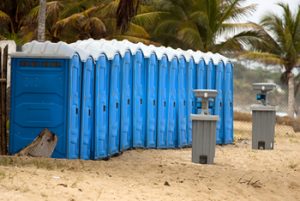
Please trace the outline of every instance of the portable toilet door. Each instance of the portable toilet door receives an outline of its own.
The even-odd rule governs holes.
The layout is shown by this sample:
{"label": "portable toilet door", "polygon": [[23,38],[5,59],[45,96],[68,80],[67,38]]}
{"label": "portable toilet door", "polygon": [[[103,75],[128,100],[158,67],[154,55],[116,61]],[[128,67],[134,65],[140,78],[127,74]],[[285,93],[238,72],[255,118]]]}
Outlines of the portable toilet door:
{"label": "portable toilet door", "polygon": [[177,99],[178,79],[178,61],[177,57],[175,57],[170,61],[169,70],[169,82],[168,93],[169,91],[168,98],[168,107],[167,128],[167,147],[170,148],[174,148],[178,145],[177,140]]}
{"label": "portable toilet door", "polygon": [[109,110],[109,143],[108,152],[109,156],[115,155],[115,154],[119,153],[120,137],[120,112],[121,90],[120,82],[121,78],[121,58],[119,54],[116,54],[111,62],[110,83],[110,89]]}
{"label": "portable toilet door", "polygon": [[[10,128],[10,144],[9,148],[10,154],[15,154],[32,142],[39,134],[43,129],[47,128],[58,136],[58,140],[52,157],[57,158],[62,158],[77,159],[79,156],[79,145],[81,92],[81,65],[80,56],[64,43],[56,43],[54,48],[46,48],[50,43],[42,43],[32,42],[26,46],[35,51],[34,57],[31,51],[18,52],[12,55],[12,66],[11,105]],[[38,58],[37,52],[41,52]],[[56,56],[52,53],[58,53]],[[51,57],[47,54],[50,53]]]}
{"label": "portable toilet door", "polygon": [[92,145],[94,140],[94,105],[94,75],[95,77],[94,62],[91,56],[84,62],[83,63],[83,68],[82,91],[82,98],[81,121],[81,129],[80,152],[80,158],[86,160],[94,158],[92,157],[94,156],[90,155],[94,153]]}
{"label": "portable toilet door", "polygon": [[224,144],[229,144],[233,143],[233,92],[233,67],[232,63],[227,63],[225,67],[225,71],[224,84],[225,82],[224,88],[224,92],[223,96],[224,106]]}
{"label": "portable toilet door", "polygon": [[187,73],[187,108],[188,124],[187,126],[188,142],[189,147],[192,143],[192,122],[190,118],[190,116],[193,112],[194,115],[196,112],[196,100],[193,91],[196,87],[196,70],[195,63],[193,58],[191,58],[188,64]]}
{"label": "portable toilet door", "polygon": [[126,50],[126,52],[123,59],[122,60],[122,67],[121,72],[122,76],[121,80],[122,82],[121,109],[121,123],[120,142],[120,151],[123,151],[132,148],[132,72],[133,74],[132,67],[132,57],[130,52]]}
{"label": "portable toilet door", "polygon": [[215,111],[215,115],[217,115],[219,116],[219,120],[217,121],[216,128],[216,143],[219,144],[223,144],[224,140],[224,126],[223,122],[224,116],[224,107],[223,98],[224,90],[223,92],[224,84],[224,65],[223,61],[220,61],[216,69],[216,85],[217,95],[215,99],[215,107],[214,105]]}
{"label": "portable toilet door", "polygon": [[158,62],[155,53],[150,54],[150,58],[146,59],[147,61],[146,65],[147,67],[147,104],[147,114],[146,133],[146,147],[149,148],[156,148],[156,144],[157,128],[157,100],[158,80]]}
{"label": "portable toilet door", "polygon": [[[215,91],[216,87],[216,67],[213,62],[213,60],[210,60],[207,66],[207,89],[214,89]],[[209,109],[210,107],[210,114],[215,114],[214,103],[210,102]]]}
{"label": "portable toilet door", "polygon": [[110,64],[105,54],[101,54],[98,58],[96,62],[95,75],[95,129],[94,152],[94,159],[100,159],[108,157],[108,136],[109,138],[108,131],[108,110],[109,86]]}
{"label": "portable toilet door", "polygon": [[[197,66],[197,87],[195,88],[200,89],[206,89],[207,87],[207,77],[206,79],[207,73],[207,69],[206,64],[204,59],[201,59],[198,65]],[[196,107],[198,115],[199,114],[201,113],[201,106],[200,108],[198,104]],[[197,103],[201,103],[201,99],[200,97],[197,101]]]}
{"label": "portable toilet door", "polygon": [[187,146],[188,142],[186,141],[188,140],[187,133],[187,125],[188,117],[186,111],[187,111],[186,88],[187,90],[186,83],[186,72],[187,74],[186,67],[186,61],[184,57],[180,57],[179,61],[178,72],[178,108],[178,135],[178,147],[182,147]]}
{"label": "portable toilet door", "polygon": [[80,144],[80,124],[81,120],[80,116],[81,112],[80,105],[81,107],[81,80],[82,66],[80,60],[77,55],[74,55],[71,61],[70,74],[69,76],[72,81],[72,83],[70,87],[68,102],[69,102],[68,123],[70,125],[67,129],[68,136],[67,141],[67,158],[71,159],[75,159],[79,158]]}
{"label": "portable toilet door", "polygon": [[158,109],[157,132],[157,148],[167,148],[167,124],[168,110],[167,106],[168,102],[168,60],[166,55],[164,55],[159,62],[159,71],[158,76],[159,74],[158,83]]}
{"label": "portable toilet door", "polygon": [[133,72],[133,147],[145,147],[145,144],[146,120],[146,71],[144,63],[144,58],[143,54],[141,50],[138,50],[135,55],[134,57]]}

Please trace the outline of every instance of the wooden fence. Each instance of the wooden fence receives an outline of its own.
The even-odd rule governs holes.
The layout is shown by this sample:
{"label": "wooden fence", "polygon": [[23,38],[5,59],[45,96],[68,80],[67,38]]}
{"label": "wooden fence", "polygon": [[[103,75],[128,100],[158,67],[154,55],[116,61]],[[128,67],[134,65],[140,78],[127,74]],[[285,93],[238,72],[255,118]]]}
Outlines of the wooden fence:
{"label": "wooden fence", "polygon": [[8,130],[7,125],[8,121],[7,98],[7,74],[8,54],[8,45],[3,49],[0,48],[0,155],[4,155],[7,154],[8,140]]}

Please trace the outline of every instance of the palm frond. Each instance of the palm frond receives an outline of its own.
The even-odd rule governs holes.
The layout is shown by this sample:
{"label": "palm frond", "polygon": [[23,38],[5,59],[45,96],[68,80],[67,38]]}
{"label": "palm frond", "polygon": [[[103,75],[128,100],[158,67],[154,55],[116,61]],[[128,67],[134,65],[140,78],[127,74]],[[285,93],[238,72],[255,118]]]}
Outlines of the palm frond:
{"label": "palm frond", "polygon": [[218,29],[217,35],[227,35],[241,33],[239,32],[250,30],[259,30],[261,28],[258,24],[251,22],[247,22],[245,23],[223,23],[219,30]]}
{"label": "palm frond", "polygon": [[8,23],[6,24],[11,23],[11,19],[9,15],[4,12],[0,10],[0,19],[2,22],[3,23]]}
{"label": "palm frond", "polygon": [[194,11],[196,12],[192,12],[189,17],[196,25],[204,29],[209,29],[209,21],[208,17],[206,13],[202,11]]}
{"label": "palm frond", "polygon": [[164,16],[169,14],[168,12],[160,11],[154,11],[152,12],[142,13],[138,14],[132,18],[132,22],[136,24],[140,25],[144,27],[147,27],[155,25],[156,23],[157,22],[163,18]]}
{"label": "palm frond", "polygon": [[284,60],[277,55],[272,54],[263,52],[244,52],[246,53],[242,53],[239,57],[242,59],[255,60],[256,62],[260,62],[269,65],[279,65],[283,66],[285,64]]}
{"label": "palm frond", "polygon": [[257,4],[250,4],[250,5],[242,7],[243,6],[237,6],[232,9],[230,13],[226,16],[223,17],[226,18],[221,20],[225,20],[223,22],[229,21],[233,21],[237,22],[241,20],[242,19],[246,19],[246,17],[247,17],[255,12],[257,7]]}
{"label": "palm frond", "polygon": [[149,39],[150,37],[149,33],[141,26],[137,25],[133,23],[130,23],[128,29],[124,34],[127,35],[131,36],[138,37],[146,39]]}
{"label": "palm frond", "polygon": [[204,47],[203,42],[200,35],[199,34],[198,30],[192,27],[184,27],[179,30],[177,34],[177,38],[187,45],[188,46],[193,49],[203,50]]}
{"label": "palm frond", "polygon": [[154,34],[157,34],[165,32],[165,33],[169,33],[176,34],[177,31],[180,25],[180,21],[172,19],[168,20],[165,20],[160,23],[159,24],[154,31]]}

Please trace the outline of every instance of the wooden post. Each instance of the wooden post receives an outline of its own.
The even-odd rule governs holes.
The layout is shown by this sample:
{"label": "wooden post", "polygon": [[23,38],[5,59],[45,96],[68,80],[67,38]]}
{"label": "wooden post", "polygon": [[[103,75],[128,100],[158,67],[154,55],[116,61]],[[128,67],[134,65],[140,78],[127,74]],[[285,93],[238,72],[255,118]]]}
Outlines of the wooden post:
{"label": "wooden post", "polygon": [[6,98],[7,88],[7,71],[8,51],[8,45],[4,48],[3,53],[3,57],[1,53],[1,59],[3,58],[3,61],[1,66],[0,75],[0,90],[1,88],[0,97],[0,135],[1,147],[0,154],[2,155],[7,154],[7,128],[6,130],[7,118]]}
{"label": "wooden post", "polygon": [[5,80],[3,84],[4,93],[3,91],[4,96],[3,98],[4,102],[3,106],[4,110],[3,109],[4,119],[4,143],[5,145],[4,150],[4,154],[7,154],[8,150],[7,151],[8,143],[8,137],[7,122],[8,118],[7,111],[7,105],[8,107],[7,100],[7,75],[8,57],[8,45],[6,45],[5,49],[4,47],[3,58],[3,79]]}
{"label": "wooden post", "polygon": [[2,80],[2,50],[0,47],[0,155],[1,155],[5,154],[3,153],[4,139],[3,127],[2,116],[3,115],[2,108],[2,99],[3,101],[2,94],[2,82],[5,80]]}

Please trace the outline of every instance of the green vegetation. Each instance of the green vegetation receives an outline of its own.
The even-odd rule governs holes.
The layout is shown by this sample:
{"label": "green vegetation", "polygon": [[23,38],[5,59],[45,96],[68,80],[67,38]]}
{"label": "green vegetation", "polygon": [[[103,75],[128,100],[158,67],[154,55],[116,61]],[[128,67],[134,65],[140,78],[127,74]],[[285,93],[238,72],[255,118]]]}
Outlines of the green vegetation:
{"label": "green vegetation", "polygon": [[[52,41],[60,41],[72,42],[79,39],[96,38],[94,39],[105,38],[127,39],[135,42],[139,42],[170,45],[176,48],[189,49],[218,52],[231,49],[231,51],[242,50],[242,43],[247,43],[249,38],[246,36],[251,36],[253,32],[245,32],[238,34],[223,42],[217,43],[217,38],[224,33],[232,33],[239,29],[248,29],[257,26],[252,23],[237,23],[238,20],[254,11],[255,5],[244,7],[241,4],[246,0],[158,0],[144,1],[132,0],[128,1],[120,0],[82,0],[78,1],[64,0],[57,1],[47,0],[46,25],[46,39]],[[0,4],[0,37],[17,40],[18,43],[23,43],[37,38],[38,13],[40,8],[38,0],[3,0]]]}
{"label": "green vegetation", "polygon": [[[89,38],[98,39],[102,38],[111,39],[127,39],[133,42],[142,42],[146,44],[151,44],[169,46],[176,48],[216,52],[226,55],[261,62],[267,65],[276,65],[281,67],[283,72],[280,77],[282,82],[289,87],[282,87],[288,90],[289,115],[292,116],[297,109],[295,99],[300,87],[300,74],[296,77],[291,73],[293,69],[300,65],[300,9],[293,15],[288,5],[281,3],[277,5],[283,9],[283,16],[271,13],[265,16],[259,25],[251,22],[239,23],[244,20],[255,11],[256,5],[252,4],[244,6],[245,0],[81,0],[77,1],[69,0],[47,0],[46,8],[45,39],[55,42],[59,41],[72,42]],[[37,37],[39,20],[40,0],[1,0],[0,5],[0,39],[14,39],[18,45],[38,38]],[[267,79],[278,81],[278,76],[267,71],[261,70],[246,72],[237,64],[235,70],[243,72],[243,77],[250,76],[250,83]],[[248,90],[250,86],[236,79],[235,86]],[[220,36],[227,36],[224,41],[219,41]]]}

